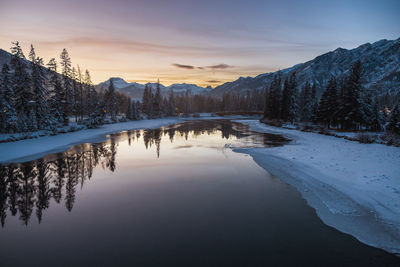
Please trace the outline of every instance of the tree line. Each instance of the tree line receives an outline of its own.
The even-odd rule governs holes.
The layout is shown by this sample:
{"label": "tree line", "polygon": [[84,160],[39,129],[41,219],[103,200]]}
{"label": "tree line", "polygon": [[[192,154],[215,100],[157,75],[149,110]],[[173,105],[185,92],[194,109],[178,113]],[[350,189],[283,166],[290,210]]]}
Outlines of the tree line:
{"label": "tree line", "polygon": [[356,61],[352,66],[345,77],[331,77],[320,99],[318,99],[316,92],[316,84],[305,83],[300,90],[298,89],[295,72],[290,74],[283,83],[279,73],[275,76],[270,86],[266,90],[264,116],[267,120],[294,123],[313,123],[320,124],[329,128],[336,128],[344,130],[361,130],[378,131],[382,130],[385,124],[387,130],[400,134],[399,111],[399,103],[391,108],[389,113],[388,108],[379,104],[379,99],[372,91],[365,89],[362,85],[362,66],[360,61]]}
{"label": "tree line", "polygon": [[176,96],[172,90],[166,95],[162,95],[159,82],[154,90],[151,86],[146,85],[141,101],[134,100],[116,90],[111,78],[108,88],[104,90],[96,90],[88,70],[82,72],[79,66],[73,67],[67,50],[63,49],[58,63],[54,57],[44,66],[43,59],[37,55],[32,44],[27,60],[18,42],[13,42],[11,49],[11,61],[3,65],[0,75],[0,133],[31,132],[41,130],[57,131],[73,122],[93,128],[106,123],[129,120],[149,119],[203,112],[234,111],[263,111],[266,120],[294,123],[312,123],[345,130],[359,130],[364,129],[374,131],[385,129],[400,134],[399,105],[388,106],[388,97],[377,99],[376,94],[362,87],[362,67],[359,61],[355,62],[345,77],[331,77],[320,99],[317,97],[316,83],[307,82],[299,89],[295,73],[291,73],[283,82],[279,72],[266,90],[248,90],[244,93],[225,92],[222,97],[208,95],[192,95],[189,90]]}
{"label": "tree line", "polygon": [[88,126],[89,128],[96,127],[104,123],[104,119],[108,117],[115,121],[117,113],[125,113],[129,98],[111,88],[105,92],[98,92],[91,80],[90,72],[86,69],[83,74],[78,64],[77,69],[71,65],[71,59],[67,50],[63,49],[58,63],[54,57],[45,66],[42,58],[37,55],[32,44],[27,59],[18,42],[13,42],[11,49],[11,61],[2,66],[0,77],[0,133],[9,133],[28,132],[40,130],[51,130],[55,131],[59,128],[70,125],[71,121]]}

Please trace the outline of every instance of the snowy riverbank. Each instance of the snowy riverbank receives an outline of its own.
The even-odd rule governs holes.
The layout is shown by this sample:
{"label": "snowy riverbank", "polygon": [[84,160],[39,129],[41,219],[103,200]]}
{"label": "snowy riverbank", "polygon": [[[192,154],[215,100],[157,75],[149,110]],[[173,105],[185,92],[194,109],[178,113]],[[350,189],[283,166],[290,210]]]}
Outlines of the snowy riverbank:
{"label": "snowy riverbank", "polygon": [[316,211],[318,215],[325,223],[354,236],[363,242],[386,250],[393,253],[400,254],[400,148],[386,146],[378,144],[363,144],[329,136],[268,126],[255,120],[239,121],[248,125],[255,131],[280,134],[294,140],[289,144],[282,147],[268,148],[239,149],[236,151],[250,154],[258,164],[274,175],[296,187],[301,194]]}
{"label": "snowy riverbank", "polygon": [[41,157],[47,154],[64,151],[74,145],[84,143],[104,140],[108,134],[127,130],[142,129],[152,129],[177,123],[183,121],[183,118],[173,117],[175,118],[168,118],[148,120],[134,121],[124,122],[111,124],[107,124],[95,129],[88,129],[52,136],[47,136],[31,139],[22,140],[14,142],[0,143],[0,163],[26,161]]}
{"label": "snowy riverbank", "polygon": [[[334,137],[268,126],[253,119],[237,121],[250,126],[253,131],[266,132],[284,135],[293,140],[291,143],[282,147],[238,149],[236,151],[250,154],[258,164],[274,175],[296,187],[309,204],[316,209],[317,214],[325,223],[353,236],[366,243],[399,254],[400,248],[400,148],[374,144],[362,144]],[[39,158],[47,154],[64,151],[74,145],[87,142],[99,142],[105,140],[107,135],[116,132],[134,129],[146,129],[157,128],[193,119],[244,119],[244,116],[212,117],[208,114],[201,114],[201,118],[169,118],[118,123],[105,125],[97,129],[92,129],[7,143],[0,143],[0,163],[24,161]]]}
{"label": "snowy riverbank", "polygon": [[[85,129],[73,132],[63,133],[53,136],[44,136],[36,135],[37,138],[27,139],[11,142],[0,143],[0,163],[19,162],[31,160],[42,157],[47,154],[65,151],[71,146],[87,142],[92,142],[104,140],[108,134],[129,130],[142,129],[152,129],[170,125],[188,120],[217,119],[240,119],[249,118],[249,116],[236,115],[223,117],[213,115],[210,113],[202,113],[197,117],[174,117],[158,119],[134,121],[122,122],[102,125],[101,127],[94,129]],[[250,116],[252,118],[257,118],[257,116]]]}

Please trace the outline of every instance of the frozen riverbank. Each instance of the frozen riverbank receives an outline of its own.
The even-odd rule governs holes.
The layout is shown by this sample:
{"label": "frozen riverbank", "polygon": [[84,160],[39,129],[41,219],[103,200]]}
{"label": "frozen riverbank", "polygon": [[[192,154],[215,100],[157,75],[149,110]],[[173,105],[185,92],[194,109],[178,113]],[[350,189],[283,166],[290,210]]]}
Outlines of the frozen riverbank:
{"label": "frozen riverbank", "polygon": [[13,142],[4,143],[0,143],[0,163],[31,160],[37,158],[39,158],[47,154],[59,152],[63,151],[74,145],[87,142],[93,142],[99,140],[104,140],[108,134],[127,130],[140,129],[152,129],[177,123],[183,121],[183,118],[174,117],[176,118],[168,118],[148,120],[134,121],[110,124],[107,124],[95,129],[87,129],[69,133],[61,134],[54,136],[46,136],[34,139],[30,139]]}
{"label": "frozen riverbank", "polygon": [[400,254],[400,149],[377,144],[363,144],[333,137],[268,126],[255,120],[241,121],[240,122],[249,125],[253,131],[281,134],[293,140],[290,144],[282,147],[271,148],[239,149],[238,151],[250,154],[258,164],[266,169],[266,170],[296,187],[325,223],[354,236],[361,241],[374,246],[382,248],[393,253]]}

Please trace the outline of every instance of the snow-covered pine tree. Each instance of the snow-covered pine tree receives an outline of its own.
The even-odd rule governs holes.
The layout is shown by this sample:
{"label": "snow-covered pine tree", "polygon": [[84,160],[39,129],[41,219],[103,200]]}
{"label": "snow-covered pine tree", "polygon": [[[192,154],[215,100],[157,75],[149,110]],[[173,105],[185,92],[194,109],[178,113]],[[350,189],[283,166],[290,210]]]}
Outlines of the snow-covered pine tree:
{"label": "snow-covered pine tree", "polygon": [[50,72],[50,77],[48,81],[50,90],[50,101],[49,99],[50,112],[58,125],[54,126],[62,125],[65,120],[67,120],[67,115],[64,111],[62,107],[62,93],[63,95],[61,82],[59,78],[59,74],[57,72],[57,63],[55,59],[56,58],[51,58],[48,63],[47,65]]}
{"label": "snow-covered pine tree", "polygon": [[316,85],[315,80],[311,89],[311,120],[312,122],[316,122],[317,118],[318,102],[316,89]]}
{"label": "snow-covered pine tree", "polygon": [[309,82],[306,82],[304,86],[303,86],[300,94],[299,105],[299,116],[301,121],[304,122],[310,122],[312,119],[312,104],[311,90],[311,86]]}
{"label": "snow-covered pine tree", "polygon": [[30,46],[30,52],[28,56],[28,57],[31,62],[35,62],[36,58],[36,53],[34,48],[32,44]]}
{"label": "snow-covered pine tree", "polygon": [[387,131],[400,135],[400,104],[396,104],[390,113],[390,117],[389,122],[386,128],[387,130]]}
{"label": "snow-covered pine tree", "polygon": [[298,105],[297,101],[297,97],[298,93],[297,86],[296,74],[294,71],[290,76],[289,85],[290,83],[290,94],[289,103],[288,108],[289,106],[288,115],[288,121],[292,123],[296,120],[297,116]]}
{"label": "snow-covered pine tree", "polygon": [[132,107],[135,114],[135,120],[141,120],[141,103],[138,101],[133,101],[133,105]]}
{"label": "snow-covered pine tree", "polygon": [[148,93],[146,107],[146,114],[148,118],[149,119],[150,119],[154,117],[153,106],[153,100],[154,96],[152,92],[152,88],[150,85],[148,88]]}
{"label": "snow-covered pine tree", "polygon": [[376,100],[373,96],[372,92],[367,92],[363,94],[362,99],[361,105],[363,117],[363,125],[364,123],[367,130],[378,131],[381,129],[382,122],[382,118],[379,109],[380,111],[379,106]]}
{"label": "snow-covered pine tree", "polygon": [[[71,60],[69,55],[65,47],[60,55],[60,60],[62,78],[62,82],[63,92],[61,96],[61,100],[63,112],[64,114],[69,115],[71,110],[73,109],[72,102],[73,104],[73,97],[72,78],[71,80],[72,75]],[[65,126],[69,124],[68,116],[63,118],[65,119],[63,123]]]}
{"label": "snow-covered pine tree", "polygon": [[[31,71],[32,97],[33,95],[32,101],[33,109],[34,109],[37,126],[36,129],[48,129],[49,127],[53,123],[53,119],[49,111],[49,108],[47,100],[49,93],[46,87],[46,78],[44,72],[43,59],[38,57],[31,63]],[[31,51],[34,51],[33,46]]]}
{"label": "snow-covered pine tree", "polygon": [[89,99],[88,100],[89,105],[88,112],[88,117],[85,121],[85,125],[89,128],[96,128],[100,126],[104,123],[104,119],[106,111],[104,110],[106,109],[105,104],[102,100],[100,100],[94,86],[92,84],[90,79],[90,75],[88,71],[86,71],[86,76],[87,80],[86,80],[89,93],[88,94]]}
{"label": "snow-covered pine tree", "polygon": [[91,95],[93,84],[92,84],[90,72],[87,70],[85,70],[84,79],[84,84],[85,98],[85,102],[84,106],[86,107],[85,114],[88,118],[93,109],[93,106],[96,103],[93,103],[91,102],[92,98]]}
{"label": "snow-covered pine tree", "polygon": [[12,85],[10,69],[8,65],[4,64],[2,68],[1,74],[0,87],[0,110],[1,114],[0,119],[0,132],[5,133],[12,133],[16,132],[18,128],[17,122],[17,113],[14,106],[15,106],[14,101],[15,97],[14,90]]}
{"label": "snow-covered pine tree", "polygon": [[72,67],[71,73],[72,85],[72,92],[73,98],[72,96],[73,102],[73,113],[75,116],[75,122],[78,122],[79,113],[80,109],[79,107],[80,91],[79,87],[78,74],[76,69],[74,68],[76,67]]}
{"label": "snow-covered pine tree", "polygon": [[154,93],[153,103],[152,101],[153,109],[153,114],[155,118],[160,118],[162,114],[161,113],[161,100],[160,84],[158,79],[155,95]]}
{"label": "snow-covered pine tree", "polygon": [[153,96],[152,92],[151,87],[146,84],[145,87],[142,99],[142,113],[146,115],[148,119],[151,119],[153,116]]}
{"label": "snow-covered pine tree", "polygon": [[327,86],[320,100],[317,111],[317,121],[328,127],[328,128],[336,124],[337,106],[338,105],[337,100],[337,85],[335,77],[333,77],[328,81]]}
{"label": "snow-covered pine tree", "polygon": [[146,114],[146,110],[148,99],[148,87],[146,83],[144,90],[142,98],[142,113],[148,115]]}
{"label": "snow-covered pine tree", "polygon": [[281,77],[279,72],[277,75],[275,75],[273,80],[269,88],[266,92],[265,100],[264,117],[268,118],[269,119],[279,119],[281,114],[281,103],[282,99],[281,84]]}
{"label": "snow-covered pine tree", "polygon": [[284,85],[284,89],[282,93],[281,110],[281,117],[284,121],[293,123],[295,120],[297,116],[298,105],[297,104],[297,87],[296,74],[294,71],[290,76],[290,77],[286,79]]}
{"label": "snow-covered pine tree", "polygon": [[281,103],[280,107],[281,111],[280,114],[280,118],[285,121],[288,121],[289,115],[290,95],[291,91],[288,78],[286,78],[284,82],[282,93],[282,97],[280,103]]}
{"label": "snow-covered pine tree", "polygon": [[13,45],[11,48],[12,57],[10,63],[13,70],[14,70],[12,79],[14,87],[15,97],[15,108],[17,113],[18,123],[18,131],[26,131],[30,130],[29,127],[30,102],[32,95],[30,89],[30,81],[26,66],[24,61],[25,57],[18,41],[12,43]]}
{"label": "snow-covered pine tree", "polygon": [[342,100],[343,102],[342,110],[343,128],[348,129],[359,130],[363,122],[362,105],[361,95],[362,87],[361,80],[362,70],[362,66],[360,61],[356,61],[352,66],[349,74],[346,78],[344,83]]}
{"label": "snow-covered pine tree", "polygon": [[78,105],[79,113],[79,117],[80,123],[83,119],[84,109],[83,98],[84,94],[83,93],[84,86],[83,82],[83,76],[79,65],[77,66],[78,82],[78,90],[79,95],[78,100],[79,98]]}
{"label": "snow-covered pine tree", "polygon": [[110,78],[110,83],[108,88],[105,93],[104,97],[106,106],[107,113],[110,114],[111,119],[115,122],[117,120],[116,116],[117,110],[117,101],[115,89],[112,78],[111,80]]}
{"label": "snow-covered pine tree", "polygon": [[175,116],[175,98],[173,90],[171,89],[169,93],[168,102],[168,116]]}
{"label": "snow-covered pine tree", "polygon": [[131,98],[128,98],[127,107],[126,114],[125,114],[127,119],[132,120],[133,120],[133,113],[132,106],[132,102]]}
{"label": "snow-covered pine tree", "polygon": [[[187,115],[191,113],[191,108],[192,108],[190,96],[190,91],[188,90],[186,90],[184,98],[184,114]],[[231,108],[231,104],[228,109],[229,110]],[[230,103],[232,102],[230,101],[229,101]]]}

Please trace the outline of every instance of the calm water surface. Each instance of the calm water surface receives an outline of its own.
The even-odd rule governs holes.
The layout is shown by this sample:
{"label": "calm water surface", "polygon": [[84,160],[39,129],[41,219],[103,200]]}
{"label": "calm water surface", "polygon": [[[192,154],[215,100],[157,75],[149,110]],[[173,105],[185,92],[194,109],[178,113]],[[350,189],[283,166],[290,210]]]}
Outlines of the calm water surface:
{"label": "calm water surface", "polygon": [[233,152],[230,147],[259,147],[285,144],[286,139],[273,135],[252,133],[243,125],[226,121],[194,121],[155,130],[133,131],[112,135],[107,142],[78,145],[63,153],[55,154],[33,161],[0,167],[0,266],[400,266],[399,258],[380,250],[363,244],[351,237],[323,224],[295,189],[277,179],[261,168],[247,155]]}

